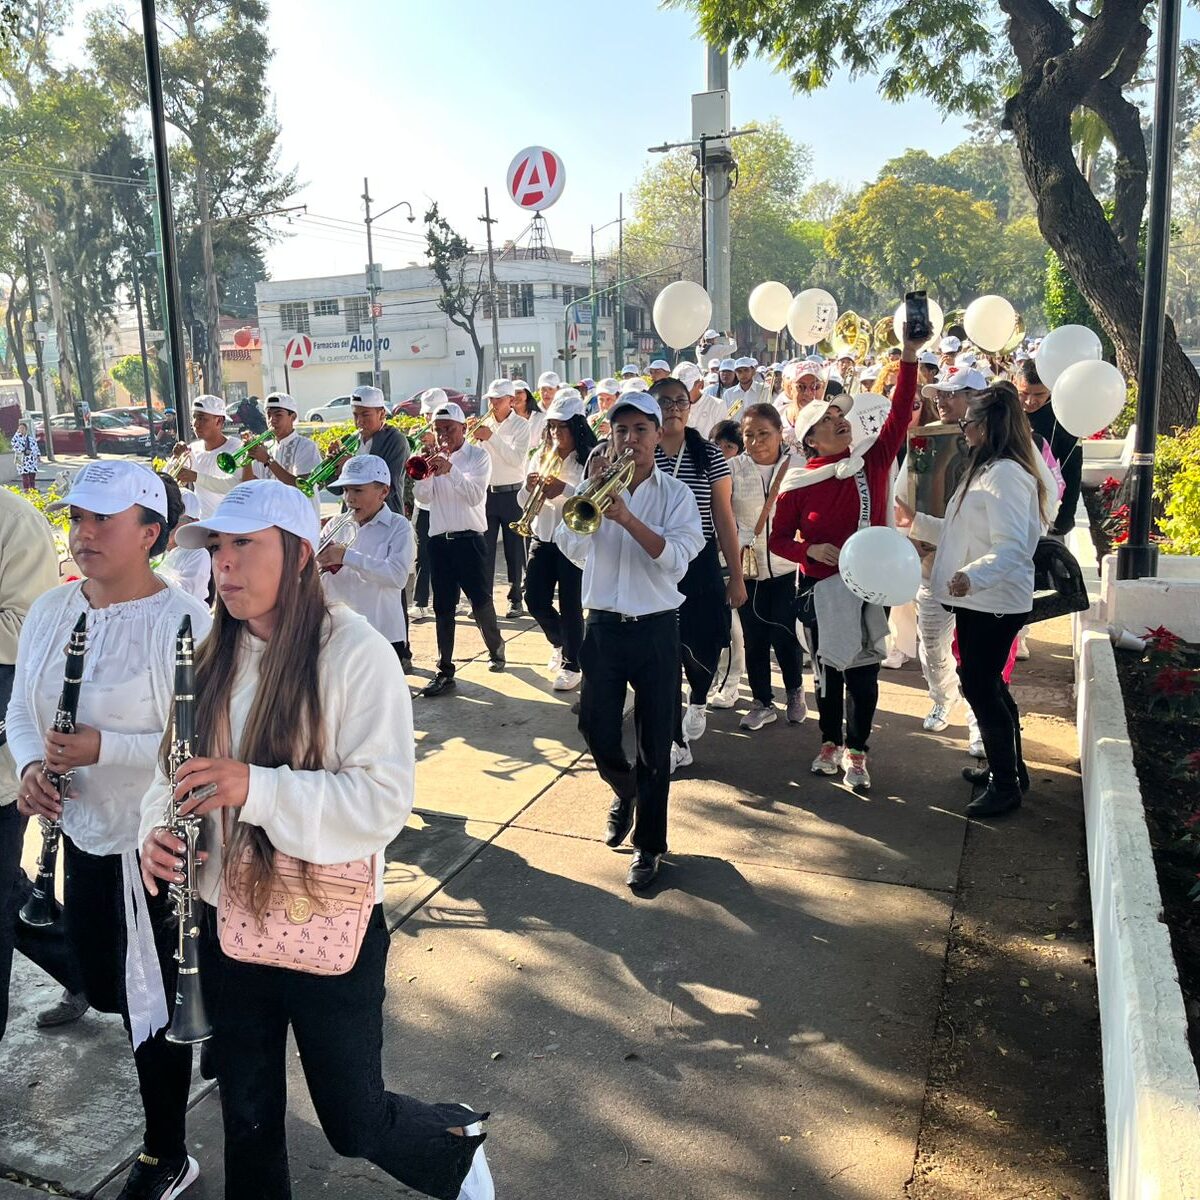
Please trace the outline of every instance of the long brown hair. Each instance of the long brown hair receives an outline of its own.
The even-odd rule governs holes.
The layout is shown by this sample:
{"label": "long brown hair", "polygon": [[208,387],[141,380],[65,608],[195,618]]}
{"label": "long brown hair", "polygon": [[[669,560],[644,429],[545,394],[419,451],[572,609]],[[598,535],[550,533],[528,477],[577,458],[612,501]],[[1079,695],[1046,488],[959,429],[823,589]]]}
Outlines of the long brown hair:
{"label": "long brown hair", "polygon": [[966,475],[960,487],[958,504],[959,510],[973,480],[991,463],[1003,459],[1013,460],[1033,477],[1037,491],[1040,514],[1045,521],[1049,495],[1037,463],[1038,450],[1033,443],[1031,429],[1014,385],[1007,381],[1001,381],[974,395],[968,405],[968,411],[979,423],[984,432],[984,441],[973,449]]}

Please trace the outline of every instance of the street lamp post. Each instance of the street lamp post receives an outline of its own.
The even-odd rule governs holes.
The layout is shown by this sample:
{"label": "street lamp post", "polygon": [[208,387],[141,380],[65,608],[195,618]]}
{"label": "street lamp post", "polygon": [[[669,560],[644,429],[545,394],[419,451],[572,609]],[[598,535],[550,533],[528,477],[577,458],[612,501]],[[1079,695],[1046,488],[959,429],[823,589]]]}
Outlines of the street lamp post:
{"label": "street lamp post", "polygon": [[[616,224],[623,228],[623,202],[622,204],[622,215],[600,226],[590,226],[590,254],[591,274],[590,283],[592,295],[597,295],[596,280],[596,266],[594,234]],[[594,380],[599,376],[599,357],[597,341],[597,326],[598,310],[593,303],[592,310],[591,335],[591,375]],[[616,317],[614,316],[613,354],[615,359],[617,352],[617,330]],[[621,255],[619,251],[618,276],[621,268]],[[623,238],[621,249],[623,252]]]}
{"label": "street lamp post", "polygon": [[402,205],[408,209],[408,221],[412,224],[415,220],[412,205],[403,199],[379,213],[372,215],[368,179],[364,176],[364,190],[362,198],[365,206],[365,221],[367,237],[368,260],[366,274],[367,288],[369,300],[372,337],[373,367],[373,385],[378,388],[382,387],[381,355],[378,330],[378,309],[377,298],[382,289],[382,273],[373,258],[372,223]]}

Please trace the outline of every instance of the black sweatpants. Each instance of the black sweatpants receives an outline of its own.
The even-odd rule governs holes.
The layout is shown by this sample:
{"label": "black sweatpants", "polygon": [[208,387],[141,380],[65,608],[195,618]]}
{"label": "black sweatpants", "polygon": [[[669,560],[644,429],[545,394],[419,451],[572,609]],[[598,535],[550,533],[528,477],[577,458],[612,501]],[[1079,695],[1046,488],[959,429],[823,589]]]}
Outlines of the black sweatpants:
{"label": "black sweatpants", "polygon": [[486,576],[490,595],[494,585],[498,538],[502,538],[508,582],[508,599],[511,606],[520,606],[522,598],[522,584],[526,558],[526,540],[509,527],[510,522],[517,521],[522,513],[518,498],[519,489],[497,491],[489,488],[486,503],[487,529],[486,538],[487,553]]}
{"label": "black sweatpants", "polygon": [[[554,648],[563,650],[563,669],[579,671],[579,655],[584,636],[584,623],[581,599],[582,571],[564,555],[555,543],[533,539],[526,564],[525,581],[525,602],[527,610],[537,622]],[[553,605],[556,587],[558,595],[558,609]]]}
{"label": "black sweatpants", "polygon": [[[583,676],[578,724],[602,778],[619,798],[636,800],[632,845],[649,853],[660,854],[667,850],[667,819],[672,733],[679,697],[679,634],[677,613],[673,611],[635,622],[606,621],[593,614],[588,619],[580,659]],[[636,762],[631,764],[622,745],[623,714],[627,685],[633,689]]]}
{"label": "black sweatpants", "polygon": [[773,701],[770,656],[773,649],[788,692],[802,688],[802,652],[795,630],[795,606],[796,592],[795,573],[789,574],[756,580],[746,580],[747,602],[736,611],[742,625],[747,676],[753,698],[761,704],[770,705]]}
{"label": "black sweatpants", "polygon": [[[709,538],[691,563],[678,587],[685,598],[679,610],[680,648],[681,665],[687,693],[683,703],[704,705],[714,682],[722,650],[729,646],[731,614],[727,602],[716,539]],[[674,741],[682,746],[685,741],[682,730],[683,707],[677,699],[674,728]]]}
{"label": "black sweatpants", "polygon": [[445,675],[454,675],[455,616],[460,594],[465,594],[472,607],[472,615],[482,634],[491,658],[498,661],[504,659],[504,642],[499,629],[490,584],[485,580],[486,554],[483,534],[473,533],[455,536],[440,535],[430,538],[430,558],[437,645],[439,653],[438,670]]}
{"label": "black sweatpants", "polygon": [[423,508],[416,511],[414,522],[417,540],[417,552],[414,603],[419,608],[428,608],[430,600],[430,588],[429,515],[428,509]]}
{"label": "black sweatpants", "polygon": [[446,1200],[457,1197],[475,1151],[487,1135],[464,1137],[447,1132],[483,1118],[456,1103],[432,1104],[385,1090],[381,1064],[385,967],[390,940],[380,904],[375,905],[357,961],[346,974],[324,976],[231,959],[220,950],[213,907],[202,906],[201,975],[208,1011],[214,1026],[212,1061],[218,1081],[224,1129],[225,1200],[287,1200],[291,1193],[285,1126],[289,1027],[292,1031],[314,1109],[332,1148],[338,1155],[367,1159],[410,1188]]}

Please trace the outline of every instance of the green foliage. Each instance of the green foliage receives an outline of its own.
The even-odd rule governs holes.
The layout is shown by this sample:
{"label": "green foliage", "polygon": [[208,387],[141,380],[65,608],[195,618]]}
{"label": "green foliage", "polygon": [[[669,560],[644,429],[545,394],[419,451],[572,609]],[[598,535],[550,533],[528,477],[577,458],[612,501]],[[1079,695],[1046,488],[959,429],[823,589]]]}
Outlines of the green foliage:
{"label": "green foliage", "polygon": [[1131,378],[1127,381],[1125,405],[1109,427],[1108,433],[1110,438],[1124,438],[1136,419],[1137,397],[1138,393],[1136,380]]}
{"label": "green foliage", "polygon": [[1184,457],[1170,484],[1169,497],[1166,502],[1164,519],[1160,523],[1160,530],[1165,539],[1164,548],[1168,554],[1200,555],[1200,440],[1193,439],[1192,449]]}
{"label": "green foliage", "polygon": [[64,552],[69,529],[69,510],[48,511],[49,505],[62,499],[65,493],[56,483],[42,491],[27,491],[16,485],[5,485],[6,489],[30,503],[44,516],[50,526],[61,556]]}
{"label": "green foliage", "polygon": [[129,354],[120,359],[108,370],[111,377],[127,391],[135,402],[144,402],[145,394],[142,357],[136,354]]}
{"label": "green foliage", "polygon": [[1161,436],[1157,439],[1154,472],[1153,494],[1157,505],[1164,509],[1171,497],[1174,481],[1179,472],[1191,464],[1200,463],[1200,425],[1186,430],[1177,430],[1174,436]]}

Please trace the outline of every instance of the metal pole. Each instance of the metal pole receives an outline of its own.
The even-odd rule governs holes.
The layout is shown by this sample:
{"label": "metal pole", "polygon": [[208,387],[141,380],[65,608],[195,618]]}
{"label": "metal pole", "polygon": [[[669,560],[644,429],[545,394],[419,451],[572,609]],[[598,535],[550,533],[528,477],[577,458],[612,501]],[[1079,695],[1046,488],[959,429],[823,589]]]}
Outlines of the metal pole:
{"label": "metal pole", "polygon": [[42,406],[45,445],[47,461],[56,461],[53,445],[46,377],[41,346],[36,327],[37,321],[37,297],[32,252],[29,238],[24,238],[27,277],[29,288],[29,303],[39,390]]}
{"label": "metal pole", "polygon": [[190,396],[186,371],[186,353],[183,334],[178,266],[176,256],[176,240],[157,26],[154,0],[140,0],[144,29],[144,44],[158,209],[161,226],[161,258],[165,285],[164,306],[165,312],[164,331],[170,352],[171,371],[174,387],[177,426],[181,440],[189,441],[192,433],[188,401]]}
{"label": "metal pole", "polygon": [[131,259],[135,305],[138,327],[138,334],[143,376],[144,394],[148,425],[148,439],[153,459],[154,439],[154,415],[152,401],[150,372],[148,362],[141,298],[140,272],[137,263],[138,254],[136,248]]}
{"label": "metal pole", "polygon": [[[731,155],[724,154],[708,163],[710,204],[711,208],[709,227],[709,268],[711,284],[708,288],[713,304],[713,326],[726,335],[730,332],[730,175],[732,164]],[[707,86],[708,91],[729,90],[728,59],[726,50],[709,45],[706,50]]]}
{"label": "metal pole", "polygon": [[364,176],[364,191],[362,196],[365,206],[365,221],[367,236],[368,259],[367,270],[367,288],[369,300],[372,336],[373,373],[372,378],[373,386],[381,388],[381,358],[376,311],[377,294],[375,265],[373,256],[372,225],[368,179]]}
{"label": "metal pole", "polygon": [[617,344],[614,348],[614,375],[624,366],[625,348],[625,335],[622,288],[623,280],[623,192],[619,195],[618,236],[618,258],[614,297],[615,308],[614,321],[614,339]]}
{"label": "metal pole", "polygon": [[485,186],[485,216],[481,218],[484,222],[487,233],[487,244],[493,342],[493,378],[499,378],[501,374],[497,289],[495,276],[492,231],[492,224],[496,223],[490,216],[490,203],[488,190]]}
{"label": "metal pole", "polygon": [[1117,578],[1132,579],[1157,575],[1158,549],[1150,543],[1157,420],[1165,319],[1166,272],[1170,231],[1171,169],[1175,125],[1177,69],[1181,14],[1181,0],[1161,0],[1159,8],[1157,80],[1152,138],[1151,173],[1141,342],[1138,382],[1137,429],[1131,467],[1133,478],[1128,541],[1117,549]]}
{"label": "metal pole", "polygon": [[[591,378],[598,379],[599,374],[597,336],[597,327],[599,312],[597,302],[593,298],[592,303],[590,340],[591,358]],[[596,266],[594,240],[595,226],[590,226],[590,289],[594,297],[596,290]]]}
{"label": "metal pole", "polygon": [[701,246],[702,268],[702,285],[707,292],[709,284],[708,225],[708,202],[706,153],[708,136],[701,134],[700,139],[701,199]]}

